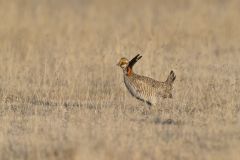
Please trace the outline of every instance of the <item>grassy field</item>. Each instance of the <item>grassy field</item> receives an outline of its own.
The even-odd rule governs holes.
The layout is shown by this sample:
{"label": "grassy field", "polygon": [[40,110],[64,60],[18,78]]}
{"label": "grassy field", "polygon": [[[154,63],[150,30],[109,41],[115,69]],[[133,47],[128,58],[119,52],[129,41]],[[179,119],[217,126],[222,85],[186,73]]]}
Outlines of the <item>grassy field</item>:
{"label": "grassy field", "polygon": [[[0,160],[59,160],[111,160],[115,159],[138,160],[237,160],[240,156],[240,20],[240,2],[236,0],[175,0],[138,1],[96,0],[67,0],[12,0],[8,1],[0,0],[0,154]],[[174,86],[173,99],[167,99],[149,110],[140,102],[131,97],[124,86],[122,71],[116,64],[121,57],[133,58],[138,52],[144,56],[135,67],[135,72],[164,81],[171,70],[174,70],[177,76]]]}

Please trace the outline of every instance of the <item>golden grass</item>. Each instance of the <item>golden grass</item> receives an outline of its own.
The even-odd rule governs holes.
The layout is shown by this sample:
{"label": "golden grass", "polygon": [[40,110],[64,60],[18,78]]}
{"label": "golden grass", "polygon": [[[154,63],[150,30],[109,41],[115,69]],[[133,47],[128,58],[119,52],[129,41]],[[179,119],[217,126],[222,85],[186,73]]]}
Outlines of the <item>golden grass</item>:
{"label": "golden grass", "polygon": [[[21,0],[0,1],[0,15],[1,19],[0,34],[0,159],[40,159],[74,159],[111,159],[157,159],[210,159],[238,159],[240,155],[240,69],[240,22],[240,3],[236,0],[227,1],[210,0],[154,1],[150,1],[84,0],[80,1],[74,0],[65,1],[61,0]],[[145,111],[144,105],[131,97],[124,87],[121,69],[115,66],[120,57],[125,56],[131,59],[137,52],[144,56],[135,67],[135,72],[164,81],[172,68],[177,76],[174,87],[174,98],[170,100],[165,100],[156,107]]]}

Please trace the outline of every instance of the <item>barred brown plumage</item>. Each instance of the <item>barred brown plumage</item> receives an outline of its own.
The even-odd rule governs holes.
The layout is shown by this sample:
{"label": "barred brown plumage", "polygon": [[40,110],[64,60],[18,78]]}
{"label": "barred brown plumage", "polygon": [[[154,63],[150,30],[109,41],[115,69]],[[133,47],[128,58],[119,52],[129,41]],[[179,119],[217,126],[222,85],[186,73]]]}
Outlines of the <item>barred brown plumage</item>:
{"label": "barred brown plumage", "polygon": [[128,90],[131,94],[133,96],[149,105],[156,105],[159,99],[162,98],[172,98],[172,93],[173,83],[176,78],[175,72],[171,71],[166,81],[162,82],[153,79],[148,77],[139,75],[134,73],[132,69],[133,65],[142,57],[138,54],[130,61],[129,62],[127,58],[121,58],[117,65],[121,67],[123,70],[124,78],[124,82]]}

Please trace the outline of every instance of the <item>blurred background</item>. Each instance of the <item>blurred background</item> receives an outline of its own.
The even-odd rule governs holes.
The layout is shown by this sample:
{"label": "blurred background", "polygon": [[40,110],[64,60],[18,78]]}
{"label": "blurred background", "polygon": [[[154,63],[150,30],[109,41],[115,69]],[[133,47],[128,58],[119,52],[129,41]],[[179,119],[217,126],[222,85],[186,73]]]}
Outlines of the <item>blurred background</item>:
{"label": "blurred background", "polygon": [[[114,66],[120,57],[124,56],[130,58],[139,53],[145,57],[141,63],[146,74],[150,74],[157,77],[166,76],[165,69],[167,73],[170,68],[181,69],[182,74],[187,67],[186,65],[193,65],[199,67],[205,67],[209,65],[232,65],[233,69],[237,69],[236,65],[239,61],[239,57],[240,23],[238,23],[239,15],[239,2],[232,0],[228,1],[222,0],[201,1],[195,0],[183,0],[179,1],[171,0],[167,1],[163,0],[159,1],[131,1],[105,0],[101,1],[85,0],[71,0],[67,1],[61,0],[50,0],[44,1],[28,0],[18,1],[0,1],[0,15],[1,19],[0,32],[0,44],[1,64],[0,71],[4,76],[2,82],[7,78],[11,78],[16,79],[16,76],[24,81],[32,81],[32,83],[47,83],[48,79],[52,80],[58,78],[56,74],[65,74],[59,79],[69,81],[66,77],[78,76],[79,80],[89,81],[88,74],[96,71],[96,74],[106,71],[107,73],[116,71]],[[162,75],[154,73],[157,67],[161,68]],[[84,77],[80,75],[86,73]],[[98,75],[91,75],[95,77]]]}

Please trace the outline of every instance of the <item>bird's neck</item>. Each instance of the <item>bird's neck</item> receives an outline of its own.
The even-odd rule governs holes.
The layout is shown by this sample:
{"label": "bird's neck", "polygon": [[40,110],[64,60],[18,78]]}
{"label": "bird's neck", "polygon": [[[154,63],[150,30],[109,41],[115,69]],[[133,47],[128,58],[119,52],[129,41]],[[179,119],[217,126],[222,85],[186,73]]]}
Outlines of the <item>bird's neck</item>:
{"label": "bird's neck", "polygon": [[133,74],[133,71],[131,67],[127,67],[123,70],[125,75],[130,76]]}

